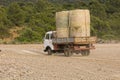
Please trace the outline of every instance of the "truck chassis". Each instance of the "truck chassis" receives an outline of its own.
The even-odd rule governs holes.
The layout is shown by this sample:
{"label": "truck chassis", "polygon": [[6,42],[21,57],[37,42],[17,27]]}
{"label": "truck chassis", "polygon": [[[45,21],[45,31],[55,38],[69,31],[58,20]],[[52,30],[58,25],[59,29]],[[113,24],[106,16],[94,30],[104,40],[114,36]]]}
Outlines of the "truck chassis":
{"label": "truck chassis", "polygon": [[73,53],[79,54],[80,52],[82,56],[88,56],[90,53],[90,49],[95,49],[95,47],[91,44],[79,44],[70,43],[66,44],[54,44],[54,48],[55,50],[51,52],[64,52],[64,55],[68,57],[73,55]]}

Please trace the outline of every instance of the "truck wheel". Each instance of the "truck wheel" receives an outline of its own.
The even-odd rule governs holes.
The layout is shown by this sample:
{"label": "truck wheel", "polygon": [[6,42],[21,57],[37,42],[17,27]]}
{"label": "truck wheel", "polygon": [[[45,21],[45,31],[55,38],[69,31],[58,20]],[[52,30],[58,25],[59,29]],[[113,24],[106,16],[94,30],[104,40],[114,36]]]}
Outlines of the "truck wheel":
{"label": "truck wheel", "polygon": [[85,56],[85,51],[81,51],[81,55],[84,56]]}
{"label": "truck wheel", "polygon": [[52,55],[52,50],[49,48],[47,49],[48,55]]}
{"label": "truck wheel", "polygon": [[83,56],[88,56],[90,54],[90,50],[84,50],[86,51],[82,51],[81,54]]}
{"label": "truck wheel", "polygon": [[86,55],[87,57],[90,53],[90,50],[86,50]]}
{"label": "truck wheel", "polygon": [[76,54],[79,54],[81,52],[76,51]]}
{"label": "truck wheel", "polygon": [[64,55],[67,57],[69,57],[73,55],[72,50],[71,50],[67,48],[67,49],[64,50]]}

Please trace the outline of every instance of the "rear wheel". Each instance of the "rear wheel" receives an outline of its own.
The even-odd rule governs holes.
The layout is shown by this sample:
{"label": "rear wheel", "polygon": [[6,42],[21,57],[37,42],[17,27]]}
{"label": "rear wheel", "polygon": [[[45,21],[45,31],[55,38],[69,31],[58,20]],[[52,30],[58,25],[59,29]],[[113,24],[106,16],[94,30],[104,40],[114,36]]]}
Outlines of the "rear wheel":
{"label": "rear wheel", "polygon": [[81,52],[77,51],[74,53],[78,54]]}
{"label": "rear wheel", "polygon": [[88,56],[90,54],[90,50],[85,50],[81,52],[81,55],[84,56]]}
{"label": "rear wheel", "polygon": [[89,56],[90,54],[90,50],[86,50],[86,56]]}
{"label": "rear wheel", "polygon": [[67,57],[69,57],[73,55],[73,53],[71,49],[67,48],[64,50],[64,55]]}
{"label": "rear wheel", "polygon": [[48,55],[52,55],[52,50],[49,48],[47,49]]}
{"label": "rear wheel", "polygon": [[81,51],[81,55],[84,56],[85,56],[85,51]]}

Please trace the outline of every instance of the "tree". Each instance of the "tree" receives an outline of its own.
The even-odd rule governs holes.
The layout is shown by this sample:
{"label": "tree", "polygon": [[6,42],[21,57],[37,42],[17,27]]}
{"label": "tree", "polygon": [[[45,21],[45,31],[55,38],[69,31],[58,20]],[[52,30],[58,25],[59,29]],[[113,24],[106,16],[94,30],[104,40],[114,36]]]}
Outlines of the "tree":
{"label": "tree", "polygon": [[97,0],[91,0],[90,4],[89,2],[89,7],[91,14],[95,16],[101,18],[99,19],[105,20],[106,16],[106,6],[103,4],[99,4],[101,3]]}
{"label": "tree", "polygon": [[4,7],[0,6],[0,38],[3,39],[6,37],[9,37],[10,33],[9,35],[9,32],[8,28],[9,22],[7,18],[6,9]]}
{"label": "tree", "polygon": [[93,16],[91,16],[91,22],[92,20],[91,26],[92,34],[98,36],[100,38],[104,35],[108,34],[112,31],[111,30],[109,23],[106,21],[104,21],[97,17]]}
{"label": "tree", "polygon": [[1,21],[0,23],[0,38],[3,39],[9,37],[10,35],[8,28],[5,27]]}
{"label": "tree", "polygon": [[8,8],[8,17],[15,26],[20,26],[24,24],[25,18],[25,14],[23,10],[22,10],[18,4],[19,3],[14,3],[10,4],[10,6]]}

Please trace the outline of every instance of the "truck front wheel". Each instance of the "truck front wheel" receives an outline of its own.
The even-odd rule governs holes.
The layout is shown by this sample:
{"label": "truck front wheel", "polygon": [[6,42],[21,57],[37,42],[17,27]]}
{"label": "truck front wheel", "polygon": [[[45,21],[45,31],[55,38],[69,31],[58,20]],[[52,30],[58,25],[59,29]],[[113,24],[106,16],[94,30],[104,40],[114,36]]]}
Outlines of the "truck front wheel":
{"label": "truck front wheel", "polygon": [[47,49],[48,55],[52,55],[52,50],[49,48]]}

